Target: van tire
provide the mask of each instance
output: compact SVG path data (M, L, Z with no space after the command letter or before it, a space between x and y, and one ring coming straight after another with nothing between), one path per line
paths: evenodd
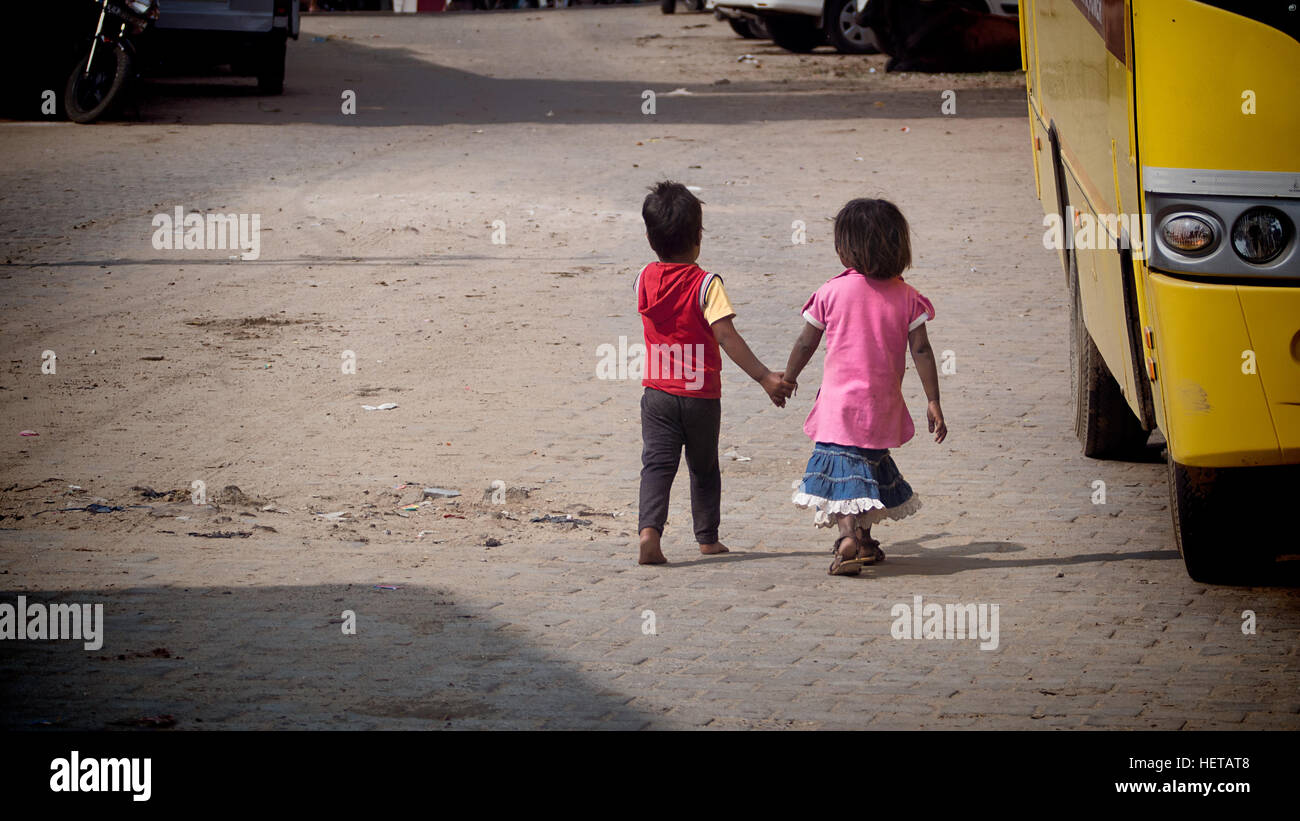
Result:
M858 16L855 0L829 0L825 7L825 28L827 40L839 53L850 54L876 54L880 51L874 34L870 28L862 26L856 21ZM853 40L846 36L843 27L849 21L851 33L860 33L861 40Z
M1085 324L1082 308L1077 257L1073 252L1069 257L1072 298L1070 340L1071 381L1075 415L1075 432L1085 456L1092 458L1128 458L1138 456L1146 445L1149 435L1129 406L1117 382L1109 370Z
M287 38L285 32L280 30L273 30L258 47L257 64L257 79L259 92L268 95L277 95L282 94L285 74L286 46Z
M811 16L790 14L769 16L765 21L774 43L784 49L796 53L807 53L825 42L825 32L817 26L817 20Z
M727 18L728 24L735 33L745 39L756 39L756 35L753 30L748 20L744 18L734 18Z

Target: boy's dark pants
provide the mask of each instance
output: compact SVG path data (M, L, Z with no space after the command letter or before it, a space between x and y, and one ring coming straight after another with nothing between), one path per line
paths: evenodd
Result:
M720 516L721 479L718 458L720 423L720 400L680 396L646 387L641 402L643 445L638 531L651 526L661 533L667 519L670 490L679 466L681 451L684 445L689 473L695 537L699 544L711 544L717 541Z

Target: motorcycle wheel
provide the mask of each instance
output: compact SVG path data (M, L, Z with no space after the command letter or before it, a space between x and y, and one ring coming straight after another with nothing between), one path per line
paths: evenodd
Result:
M71 121L84 124L93 122L105 114L115 103L129 75L131 64L130 54L119 42L109 48L100 42L94 49L95 65L87 69L90 53L75 66L65 86L64 105L67 116Z

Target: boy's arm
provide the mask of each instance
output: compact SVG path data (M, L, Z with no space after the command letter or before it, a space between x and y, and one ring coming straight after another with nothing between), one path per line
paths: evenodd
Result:
M927 407L928 430L936 434L935 441L940 443L946 438L947 430L940 403L940 395L937 369L935 359L928 338L926 327L923 323L909 333L909 344L912 356L928 400Z
M753 353L741 335L734 327L731 316L715 321L711 326L715 339L731 360L762 386L777 407L784 407L785 399L790 394L782 385L782 373L770 371Z
M797 377L810 360L817 348L823 335L823 330L810 323L806 322L791 351L784 374L783 380L791 386L791 392L794 392L793 386L797 385Z

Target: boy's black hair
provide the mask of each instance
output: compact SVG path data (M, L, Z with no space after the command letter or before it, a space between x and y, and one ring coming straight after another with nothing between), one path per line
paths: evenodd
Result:
M702 220L701 201L682 184L666 180L653 185L643 203L642 212L650 245L662 261L688 253L700 239Z
M911 265L910 230L906 219L895 205L883 199L858 198L847 203L836 216L834 226L835 247L842 260L862 274L875 279L889 279L899 276Z

